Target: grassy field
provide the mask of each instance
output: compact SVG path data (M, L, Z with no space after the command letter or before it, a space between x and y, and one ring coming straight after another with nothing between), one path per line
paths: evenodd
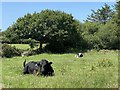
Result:
M26 50L30 48L29 44L10 44L11 46L15 46L17 48L24 50Z
M3 58L2 61L2 82L4 86L4 87L9 88L117 88L118 86L118 56L117 51L98 51L100 52L94 51L90 51L85 53L84 52L84 57L80 58L76 58L75 59L74 54L44 54L36 55L28 57L21 57L7 58ZM52 65L55 71L55 76L50 77L45 77L33 75L23 75L23 62L26 58L27 62L32 61L38 61L42 59L48 59L48 60L53 62L53 64Z
M24 50L26 50L30 49L30 48L29 44L9 44L12 46L16 46L14 47ZM39 47L39 43L37 43L36 46L35 45L33 49L35 49ZM47 44L43 44L43 48L45 45Z

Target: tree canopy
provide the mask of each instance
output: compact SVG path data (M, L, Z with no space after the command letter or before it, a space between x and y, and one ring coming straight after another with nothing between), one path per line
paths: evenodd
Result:
M74 50L79 51L85 49L118 49L119 47L119 33L120 13L120 4L118 1L115 6L115 8L111 8L110 6L106 4L101 8L95 11L93 9L91 15L88 15L88 18L82 23L74 18L71 14L68 14L64 12L60 11L49 10L47 9L40 12L36 12L32 13L33 14L28 13L22 17L18 18L16 22L5 31L4 33L6 37L4 38L2 38L8 42L12 41L10 42L15 43L20 42L23 40L35 40L39 42L40 44L39 50L41 53L42 49L47 52L48 51L56 53L68 52ZM42 48L43 43L44 43L47 45L43 48Z
M50 10L46 9L48 10L44 10L39 13L34 12L33 14L27 14L23 17L19 18L18 19L14 24L7 29L6 34L7 32L6 36L10 38L13 41L21 39L26 39L31 38L41 42L40 48L42 48L42 43L47 43L47 45L56 45L55 42L58 43L60 43L55 47L57 48L59 46L63 48L59 48L62 50L64 47L65 46L69 48L70 47L77 47L77 41L79 38L79 42L81 38L79 34L78 36L77 30L80 29L77 27L80 23L75 20L71 14L67 14L63 12L59 11ZM45 35L44 39L43 36L43 35Z
M93 12L91 13L93 14L89 15L88 14L87 21L93 22L97 22L102 24L106 24L106 22L110 20L115 12L113 11L109 5L105 4L102 8L95 11L94 10L90 10Z
M117 23L119 19L118 20L117 9L116 11L114 7L114 9L110 9L110 6L106 4L105 3L105 7L104 5L101 9L95 10L97 11L92 10L93 14L92 12L91 16L89 16L82 26L82 35L84 39L87 43L88 49L118 49L119 47L119 38L118 40L119 33L119 29L118 31L119 27L118 27L119 25Z

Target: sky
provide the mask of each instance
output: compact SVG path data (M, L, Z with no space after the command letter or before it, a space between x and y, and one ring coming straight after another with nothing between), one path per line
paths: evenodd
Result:
M0 3L0 8L2 4L2 11L0 15L2 15L2 17L0 17L1 20L2 18L2 23L0 20L0 28L2 28L2 31L5 30L14 23L16 22L16 21L19 17L23 17L23 16L28 13L41 12L39 11L47 9L54 10L58 10L63 11L69 14L72 14L74 18L80 21L81 22L87 18L87 16L91 14L93 12L90 10L96 10L100 8L106 3L111 6L115 4L115 2L4 2Z

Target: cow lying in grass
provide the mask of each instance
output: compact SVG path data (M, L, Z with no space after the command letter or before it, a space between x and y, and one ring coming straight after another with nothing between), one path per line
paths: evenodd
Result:
M34 61L29 62L26 64L25 65L26 61L26 59L23 64L24 68L24 69L23 73L26 74L35 74L36 72L37 76L39 74L45 76L53 76L54 75L54 71L52 67L51 66L52 62L48 62L48 61L44 59L38 62L34 62Z
M83 54L81 53L77 53L75 56L76 58L83 57Z
M39 65L38 67L37 62L32 61L27 63L26 65L25 62L26 64L26 59L23 64L24 68L23 74L24 73L25 74L33 74L37 72L38 72L39 68Z

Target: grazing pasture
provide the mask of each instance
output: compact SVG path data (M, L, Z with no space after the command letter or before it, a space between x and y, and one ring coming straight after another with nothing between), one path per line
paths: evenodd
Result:
M103 51L105 50L97 52L98 51L90 51L83 54L85 55L81 58L75 58L75 54L45 54L47 53L32 56L26 57L22 57L4 58L2 60L2 82L5 88L117 88L118 86L118 56L117 51ZM27 62L32 61L38 61L42 59L46 59L53 62L52 66L55 71L55 76L50 76L46 77L34 75L23 75L23 62L26 58Z
M23 50L27 50L30 49L30 45L28 44L10 44L11 46L15 46L15 47ZM36 43L33 49L37 49L39 47L39 43ZM47 44L43 44L43 48L45 45Z
M29 44L10 44L11 46L15 46L17 48L24 50L26 50L30 48Z

